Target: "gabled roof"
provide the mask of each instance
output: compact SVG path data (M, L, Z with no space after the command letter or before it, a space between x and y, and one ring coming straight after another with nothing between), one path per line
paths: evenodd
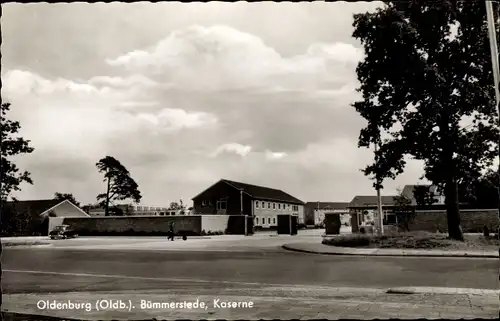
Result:
M49 199L45 200L36 200L14 201L9 201L4 203L3 206L7 206L12 207L18 212L28 212L35 216L39 216L48 213L49 211L63 203L69 203L80 211L87 216L90 216L80 208L68 200L62 200Z
M337 210L335 209L342 210L347 209L350 203L346 202L307 202L305 205L306 208L320 209L333 210Z
M35 215L39 215L58 205L64 201L61 200L48 199L46 200L36 200L14 201L9 201L4 203L4 206L14 207L17 212L29 212Z
M377 206L377 196L369 195L371 196L355 196L351 202L350 202L348 207L352 208L357 207L368 207ZM381 197L382 201L382 206L390 206L395 205L395 198L398 196L383 196Z
M402 195L411 200L413 205L416 205L416 200L414 196L414 192L415 188L420 186L424 187L428 187L430 192L434 195L437 196L441 196L441 193L438 192L437 187L438 186L432 185L405 185L401 193Z
M303 205L305 203L300 200L281 190L266 187L239 182L225 179L221 179L206 190L219 183L222 182L238 190L242 190L242 192L255 199L274 201L278 201L288 203L299 204ZM200 196L203 192L192 198L193 200Z

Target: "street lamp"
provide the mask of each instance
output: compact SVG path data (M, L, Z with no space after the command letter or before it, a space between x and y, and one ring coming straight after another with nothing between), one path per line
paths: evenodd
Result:
M376 176L377 188L376 187L377 195L377 207L378 217L377 215L378 221L378 231L380 235L383 235L384 230L383 223L382 202L381 192L379 186L378 186L380 182L379 182L377 177ZM378 150L378 142L376 142L374 147L375 155L375 161L378 162L377 152Z
M500 75L498 49L496 36L495 19L493 10L493 6L492 1L485 0L486 10L488 32L489 38L493 72L494 80L495 93L497 114L499 123L500 123L500 96L499 87ZM499 213L498 214L500 219L500 136L498 143L499 151L499 169L498 167L499 184L497 187L499 199L498 200ZM500 248L499 251L500 254Z

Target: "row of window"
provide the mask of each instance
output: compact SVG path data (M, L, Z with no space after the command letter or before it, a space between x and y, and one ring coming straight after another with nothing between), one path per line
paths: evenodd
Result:
M260 220L259 221L259 217L255 217L255 225L259 225L260 224L265 225L266 223L266 218L260 218ZM268 219L267 217L267 224L269 225L273 224L274 226L276 223L276 219L274 216L273 218L269 217ZM272 219L272 224L271 222Z
M283 204L281 203L267 202L267 209L271 209L271 207L275 210L288 209L286 210L298 211L299 206L297 205ZM260 208L265 209L266 207L266 202L262 201L255 201L255 208Z

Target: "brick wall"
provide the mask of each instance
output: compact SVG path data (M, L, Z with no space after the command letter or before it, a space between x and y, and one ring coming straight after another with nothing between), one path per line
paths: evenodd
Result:
M77 231L80 236L99 235L122 235L147 234L166 235L170 229L170 223L174 221L174 232L179 233L188 232L188 234L197 235L201 234L201 230L216 232L221 231L230 234L234 234L245 235L245 220L246 216L238 215L196 215L192 216L137 216L115 217L49 217L49 230L53 229L56 225L68 225Z
M65 217L62 224L69 225L76 230L80 236L91 235L109 235L141 233L152 233L160 235L166 235L170 228L170 223L174 221L174 233L185 232L197 235L201 234L201 216L152 216L148 217L142 216L128 216L124 217Z
M462 209L460 211L462 231L468 233L481 232L485 224L491 230L489 231L495 230L500 226L500 222L498 216L498 210L494 209L489 210L487 209L483 210L475 209ZM446 211L442 210L417 210L416 213L415 218L409 225L410 231L422 230L427 231L434 232L438 231L447 232L447 226Z

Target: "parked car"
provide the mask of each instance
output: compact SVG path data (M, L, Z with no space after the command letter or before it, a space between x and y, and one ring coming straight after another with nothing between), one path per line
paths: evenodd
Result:
M50 238L53 239L59 238L64 239L77 237L78 236L75 230L73 229L68 225L59 225L54 228L49 234Z

